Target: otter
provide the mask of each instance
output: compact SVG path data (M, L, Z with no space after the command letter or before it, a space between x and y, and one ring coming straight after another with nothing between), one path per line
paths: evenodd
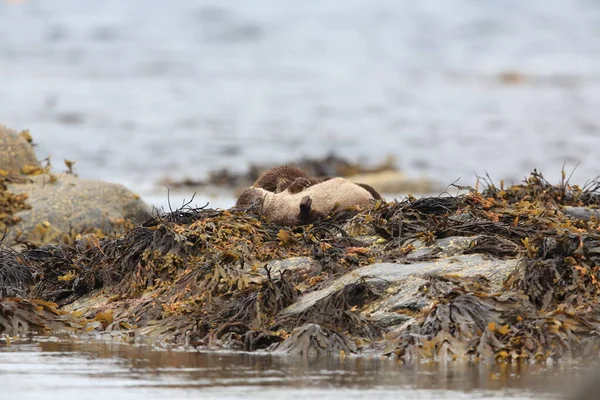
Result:
M299 168L293 165L281 165L279 166L273 167L262 173L253 185L253 187L261 188L271 192L278 193L288 190L294 194L300 192L305 188L322 182L328 179L327 177L311 177L305 172Z
M345 210L355 206L365 207L369 206L374 197L368 190L343 178L332 178L308 187L300 192L294 193L288 189L279 193L275 193L262 188L252 187L244 190L238 199L235 207L239 209L248 209L265 216L272 222L282 225L293 226L308 224L336 212Z
M286 190L293 194L299 193L304 189L331 179L328 177L312 177L299 168L293 165L282 165L271 168L260 175L252 187L261 188L274 193L280 193ZM368 184L357 183L355 184L367 190L377 201L382 199L381 195L372 187Z

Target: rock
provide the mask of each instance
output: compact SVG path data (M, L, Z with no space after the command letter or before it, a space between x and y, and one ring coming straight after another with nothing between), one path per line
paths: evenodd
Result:
M372 320L377 322L382 328L387 328L399 325L413 319L408 316L393 312L387 312L385 313L380 313L374 316Z
M106 233L114 231L122 219L130 219L138 224L151 216L151 209L138 196L121 185L99 181L77 179L75 175L65 174L52 175L43 174L31 177L28 183L8 185L8 190L16 194L21 193L27 194L31 209L22 211L16 214L22 220L8 233L8 239L14 239L19 232L27 237L41 224L45 228L62 233L81 232L98 229Z
M286 317L299 314L310 308L318 301L350 284L355 283L364 278L370 283L375 285L381 290L385 290L394 295L384 297L370 308L371 312L391 312L400 304L408 302L414 298L414 294L425 281L424 276L429 275L441 275L452 274L456 276L469 277L484 275L490 282L493 290L500 290L502 282L517 266L517 260L506 260L488 259L479 254L470 254L444 258L438 260L411 264L377 263L360 268L342 276L323 289L311 292L303 296L296 302L282 311L279 317Z
M367 184L371 186L380 193L394 194L403 193L418 193L422 194L438 192L444 189L441 186L430 180L425 178L417 179L408 178L404 173L393 170L385 170L385 171L352 175L347 178L354 182Z
M279 272L286 270L292 271L297 274L307 273L311 271L315 268L315 264L310 257L291 257L286 259L280 260L276 260L268 262L267 267L273 277L278 276ZM267 275L267 271L263 268L262 268L257 271L262 275Z
M411 243L416 249L407 255L407 260L417 260L429 257L435 257L439 258L443 257L447 257L462 253L465 250L478 238L476 237L466 237L458 236L454 237L450 237L436 240L431 246L424 246L420 240L417 240Z
M23 136L21 136L15 131L4 126L0 125L0 170L3 170L9 173L20 173L24 167L40 166L32 146Z
M580 219L587 221L594 217L597 219L600 219L600 210L586 207L579 207L565 206L562 211L568 216L573 218Z

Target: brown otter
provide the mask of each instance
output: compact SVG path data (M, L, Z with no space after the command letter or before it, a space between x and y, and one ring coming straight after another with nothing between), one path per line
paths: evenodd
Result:
M253 187L244 190L236 203L236 208L243 209L250 209L266 217L272 222L283 225L292 226L307 224L337 211L341 211L356 206L367 207L374 198L368 190L343 178L332 178L306 188L301 192L293 193L289 189L282 192L276 193L261 188Z
M288 190L293 194L299 193L306 188L332 179L328 177L312 177L299 168L293 165L282 165L273 167L261 174L252 187L261 188L271 192L278 193ZM362 187L370 193L377 200L382 199L381 195L372 187L367 184L355 183Z
M261 188L271 192L278 193L289 190L293 193L297 193L306 187L322 182L329 179L325 177L319 178L315 177L311 177L301 169L293 165L283 165L279 166L273 167L262 173L253 185L253 187Z

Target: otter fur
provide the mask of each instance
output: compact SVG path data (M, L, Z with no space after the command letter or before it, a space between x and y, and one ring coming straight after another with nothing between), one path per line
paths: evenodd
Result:
M311 177L305 172L299 168L293 165L282 165L280 166L272 167L259 176L259 177L253 185L253 187L261 188L271 192L278 193L289 190L293 193L297 193L301 191L305 188L329 179L325 177Z
M272 192L262 188L252 187L243 191L236 204L237 209L250 209L265 217L270 221L281 225L294 226L311 223L330 214L356 206L365 207L369 206L374 197L368 190L343 178L333 178L313 185L297 193L292 193L289 189L279 193Z
M326 177L312 177L299 168L293 165L282 165L273 167L261 174L252 187L264 189L271 192L280 193L287 190L294 194L298 193L308 187L330 180L332 178ZM367 184L356 183L360 186L369 191L374 198L378 200L382 199L381 195L372 187Z

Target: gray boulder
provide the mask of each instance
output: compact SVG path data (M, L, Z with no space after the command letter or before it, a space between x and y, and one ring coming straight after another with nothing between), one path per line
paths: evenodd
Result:
M21 222L12 228L8 235L9 242L19 236L36 241L40 241L39 235L46 232L50 235L62 233L75 233L88 232L96 229L109 233L117 229L124 219L130 219L137 223L142 222L151 215L151 209L138 196L121 185L99 181L78 179L75 175L65 174L51 175L44 174L30 177L26 183L12 184L8 185L8 190L16 194L25 193L28 197L27 201L31 208L15 214L21 218Z

